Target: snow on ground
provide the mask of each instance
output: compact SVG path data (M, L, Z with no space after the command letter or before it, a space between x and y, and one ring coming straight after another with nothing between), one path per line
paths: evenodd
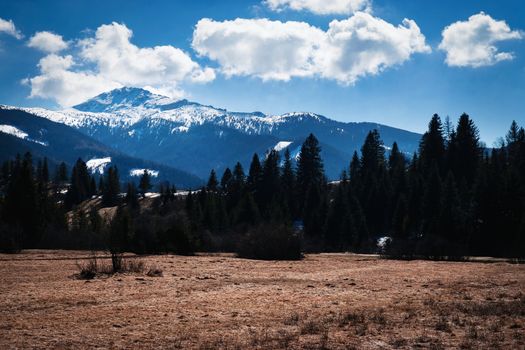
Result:
M27 141L33 142L44 146L48 146L47 142L40 141L29 138L29 135L25 132L20 129L10 125L1 124L3 125L0 125L0 132L4 133L9 134L18 138L23 139Z
M289 146L292 142L290 141L280 141L274 146L274 150L278 152L282 151L283 150Z
M9 125L0 125L0 132L6 133L22 139L26 139L28 136L28 134L21 130L13 126Z
M147 170L150 176L154 177L158 177L159 173L159 171L157 170L147 169L139 169L135 168L130 170L130 176L142 176L144 172L144 170Z
M86 164L87 168L94 174L95 173L103 174L106 166L110 163L111 163L111 157L107 157L103 158L94 158L87 161Z

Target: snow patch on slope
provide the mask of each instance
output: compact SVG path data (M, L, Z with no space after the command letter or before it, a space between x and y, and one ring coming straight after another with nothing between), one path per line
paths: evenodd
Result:
M279 152L287 148L292 142L290 141L280 141L275 145L273 149L278 152Z
M0 132L4 133L9 134L18 138L23 139L27 141L33 142L44 146L48 146L48 143L30 138L29 137L27 133L20 129L10 125L3 124L1 125L0 126Z
M103 174L106 166L110 163L111 163L111 157L105 157L103 158L94 158L87 161L86 165L89 171L90 170L92 174L96 173Z
M6 133L22 139L26 139L29 135L23 131L13 126L2 124L4 125L0 125L0 132Z
M150 176L154 177L158 177L159 173L159 171L158 170L146 169L142 169L134 168L136 169L131 169L129 174L131 175L129 176L142 176L145 170L149 173Z

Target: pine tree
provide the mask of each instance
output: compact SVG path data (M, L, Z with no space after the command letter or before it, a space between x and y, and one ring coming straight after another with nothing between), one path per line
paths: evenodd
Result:
M443 185L439 221L439 233L444 239L446 243L447 255L452 256L459 256L465 254L464 246L467 237L461 237L462 234L465 233L466 229L462 223L460 201L457 188L453 174L449 172Z
M378 176L379 173L384 170L385 166L385 154L384 145L381 139L378 131L375 129L368 133L361 150L361 154L362 154L360 162L361 166L361 175L365 177L372 176Z
M221 179L220 185L222 193L228 193L230 189L230 187L233 177L233 175L230 169L228 168L226 168Z
M58 180L60 183L64 183L68 181L67 168L66 164L63 162L61 162L58 169Z
M457 127L456 132L452 134L448 152L448 156L452 172L458 182L464 181L468 185L473 183L481 157L481 149L479 141L479 133L477 128L474 123L467 114L464 113L460 118Z
M443 128L440 117L436 114L434 114L428 126L428 131L423 134L419 147L419 157L424 174L428 175L431 169L433 163L435 163L441 173L443 169L445 158L445 140L443 136Z
M71 208L71 206L78 204L87 199L91 197L91 180L86 163L85 163L80 157L72 168L71 183L66 196L65 200L67 208Z
M238 161L234 168L232 179L231 183L229 187L229 191L227 201L227 209L230 213L234 207L237 206L242 197L245 190L246 182L244 171L242 166Z
M119 201L120 187L120 181L118 173L118 170L116 166L109 166L104 183L104 190L102 198L102 204L105 206L113 206L117 205Z
M139 189L141 194L144 199L145 197L147 192L152 188L151 181L151 177L147 169L144 169L144 170L139 182Z
M342 186L338 186L335 197L330 206L325 228L325 238L328 249L335 251L341 251L349 247L352 241L354 240L350 209L344 187Z
M298 216L296 203L295 201L296 181L295 174L290 156L289 148L285 150L283 166L281 173L281 180L282 188L283 200L288 209L289 213L294 217Z
M306 139L302 145L297 164L297 185L299 205L305 206L305 200L307 200L309 191L320 191L326 186L326 181L323 164L321 157L321 149L318 141L314 135L310 134Z
M273 150L268 153L263 166L261 181L261 190L256 198L263 216L268 217L271 208L275 209L275 206L279 205L277 199L281 192L280 185L279 155L277 151Z
M139 208L139 203L138 199L137 190L134 182L129 182L127 185L127 190L125 200L126 204L133 210Z
M422 231L424 235L431 236L436 236L439 232L439 215L442 201L441 188L441 179L439 173L438 167L435 161L431 167L430 174L425 186L422 204L422 218L423 224Z
M215 170L212 169L208 180L206 188L208 191L215 192L217 191L218 183L216 175Z
M249 174L247 180L247 184L248 190L252 192L253 193L255 193L257 188L259 185L262 173L262 169L260 161L258 156L256 152L252 158L252 159L249 170Z

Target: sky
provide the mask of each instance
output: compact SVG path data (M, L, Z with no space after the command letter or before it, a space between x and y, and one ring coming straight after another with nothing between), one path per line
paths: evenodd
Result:
M433 113L456 121L464 111L471 116L480 130L481 138L489 147L505 134L513 119L525 127L525 0L422 1L418 0L228 0L176 1L100 0L0 1L0 104L58 109L70 107L98 94L122 86L140 87L175 98L184 98L234 111L261 111L268 114L302 111L314 112L341 121L373 121L416 132L424 132Z

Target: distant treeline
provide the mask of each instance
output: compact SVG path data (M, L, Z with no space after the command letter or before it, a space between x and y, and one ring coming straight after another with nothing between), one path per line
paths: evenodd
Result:
M325 175L318 141L313 134L307 137L295 163L286 149L282 160L277 151L271 150L261 158L255 153L247 173L239 162L219 176L212 170L206 186L181 197L169 183L161 185L159 198L141 199L151 187L148 172L144 173L137 188L133 182L126 185L126 196L120 196L121 186L117 169L111 166L103 176L92 176L80 158L69 175L65 165L59 166L51 179L46 160L39 161L35 167L29 154L4 164L0 183L1 203L0 239L4 250L37 247L56 247L93 249L116 248L143 253L148 252L237 251L241 256L272 259L299 259L302 252L339 251L378 252L377 240L382 237L381 253L394 257L458 258L471 255L514 257L525 257L525 131L514 122L498 147L488 150L480 143L478 130L468 115L463 114L455 126L447 120L444 125L437 114L433 116L415 154L407 156L400 151L395 142L390 148L384 145L377 130L369 131L359 154L355 152L347 169L342 172L340 181L328 182ZM100 215L100 207L116 207L116 214L106 217ZM102 199L85 201L98 196Z

